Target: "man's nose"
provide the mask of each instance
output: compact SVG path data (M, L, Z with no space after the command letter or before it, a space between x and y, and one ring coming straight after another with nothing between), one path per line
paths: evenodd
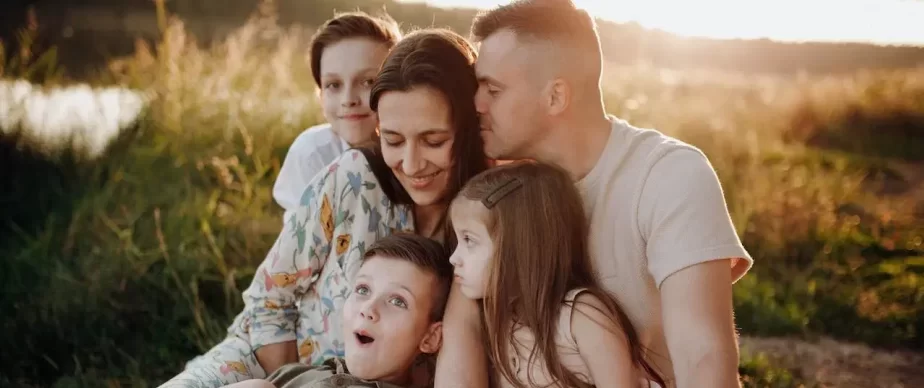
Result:
M474 97L474 101L477 112L482 115L487 113L488 108L487 95L486 87L482 85L478 88L476 93Z

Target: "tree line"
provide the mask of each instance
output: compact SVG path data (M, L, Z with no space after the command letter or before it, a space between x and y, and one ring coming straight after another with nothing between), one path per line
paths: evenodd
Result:
M768 40L724 40L684 37L658 30L651 30L634 23L619 24L597 19L605 57L611 62L621 64L647 63L657 67L680 69L710 69L766 73L827 73L848 72L863 68L906 68L924 64L924 47L878 45L858 43L791 43ZM1 9L0 38L9 49L15 46L15 33L27 23L26 9L33 6L40 26L38 44L58 47L60 60L72 73L99 66L111 57L131 54L135 37L156 40L156 29L129 30L139 24L126 21L130 17L155 22L155 6L152 0L9 0ZM406 29L431 26L447 27L467 36L472 18L478 12L473 9L447 9L432 7L422 3L400 3L394 0L274 0L272 6L276 12L278 23L283 26L296 24L310 26L318 25L338 11L361 10L374 13L386 10ZM200 42L220 39L235 26L242 25L266 0L163 0L167 9L185 21ZM108 24L108 30L93 29ZM88 16L86 10L98 11Z

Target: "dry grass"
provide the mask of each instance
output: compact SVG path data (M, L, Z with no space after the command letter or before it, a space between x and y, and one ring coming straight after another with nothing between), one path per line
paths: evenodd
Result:
M742 352L748 354L763 354L775 362L779 367L787 369L822 387L885 388L905 388L920 387L924 382L924 354L907 351L888 351L872 348L864 344L846 343L826 338L812 341L790 338L765 338L745 337L740 340Z

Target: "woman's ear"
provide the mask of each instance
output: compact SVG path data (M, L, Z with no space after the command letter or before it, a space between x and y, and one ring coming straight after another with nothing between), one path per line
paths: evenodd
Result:
M435 322L430 324L426 333L420 343L419 349L422 353L429 354L437 353L440 349L442 340L442 322Z

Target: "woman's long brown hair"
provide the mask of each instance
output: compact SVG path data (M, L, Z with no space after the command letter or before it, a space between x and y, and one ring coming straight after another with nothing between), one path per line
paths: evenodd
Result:
M628 317L615 298L601 286L593 270L587 246L588 226L579 194L570 177L562 169L548 165L525 161L507 164L482 172L467 183L459 194L462 198L486 204L486 224L495 248L483 307L491 360L502 376L518 387L535 386L530 373L528 382L519 381L511 367L507 344L512 342L515 325L522 325L534 333L536 344L529 356L529 365L544 359L552 380L563 387L591 387L562 365L555 344L559 314L567 292L576 288L584 288L606 306L605 315L612 318L623 333L629 345L632 362L652 380L665 387L663 377L645 360L638 334ZM522 186L497 199L498 194L505 191L497 189L515 180Z

